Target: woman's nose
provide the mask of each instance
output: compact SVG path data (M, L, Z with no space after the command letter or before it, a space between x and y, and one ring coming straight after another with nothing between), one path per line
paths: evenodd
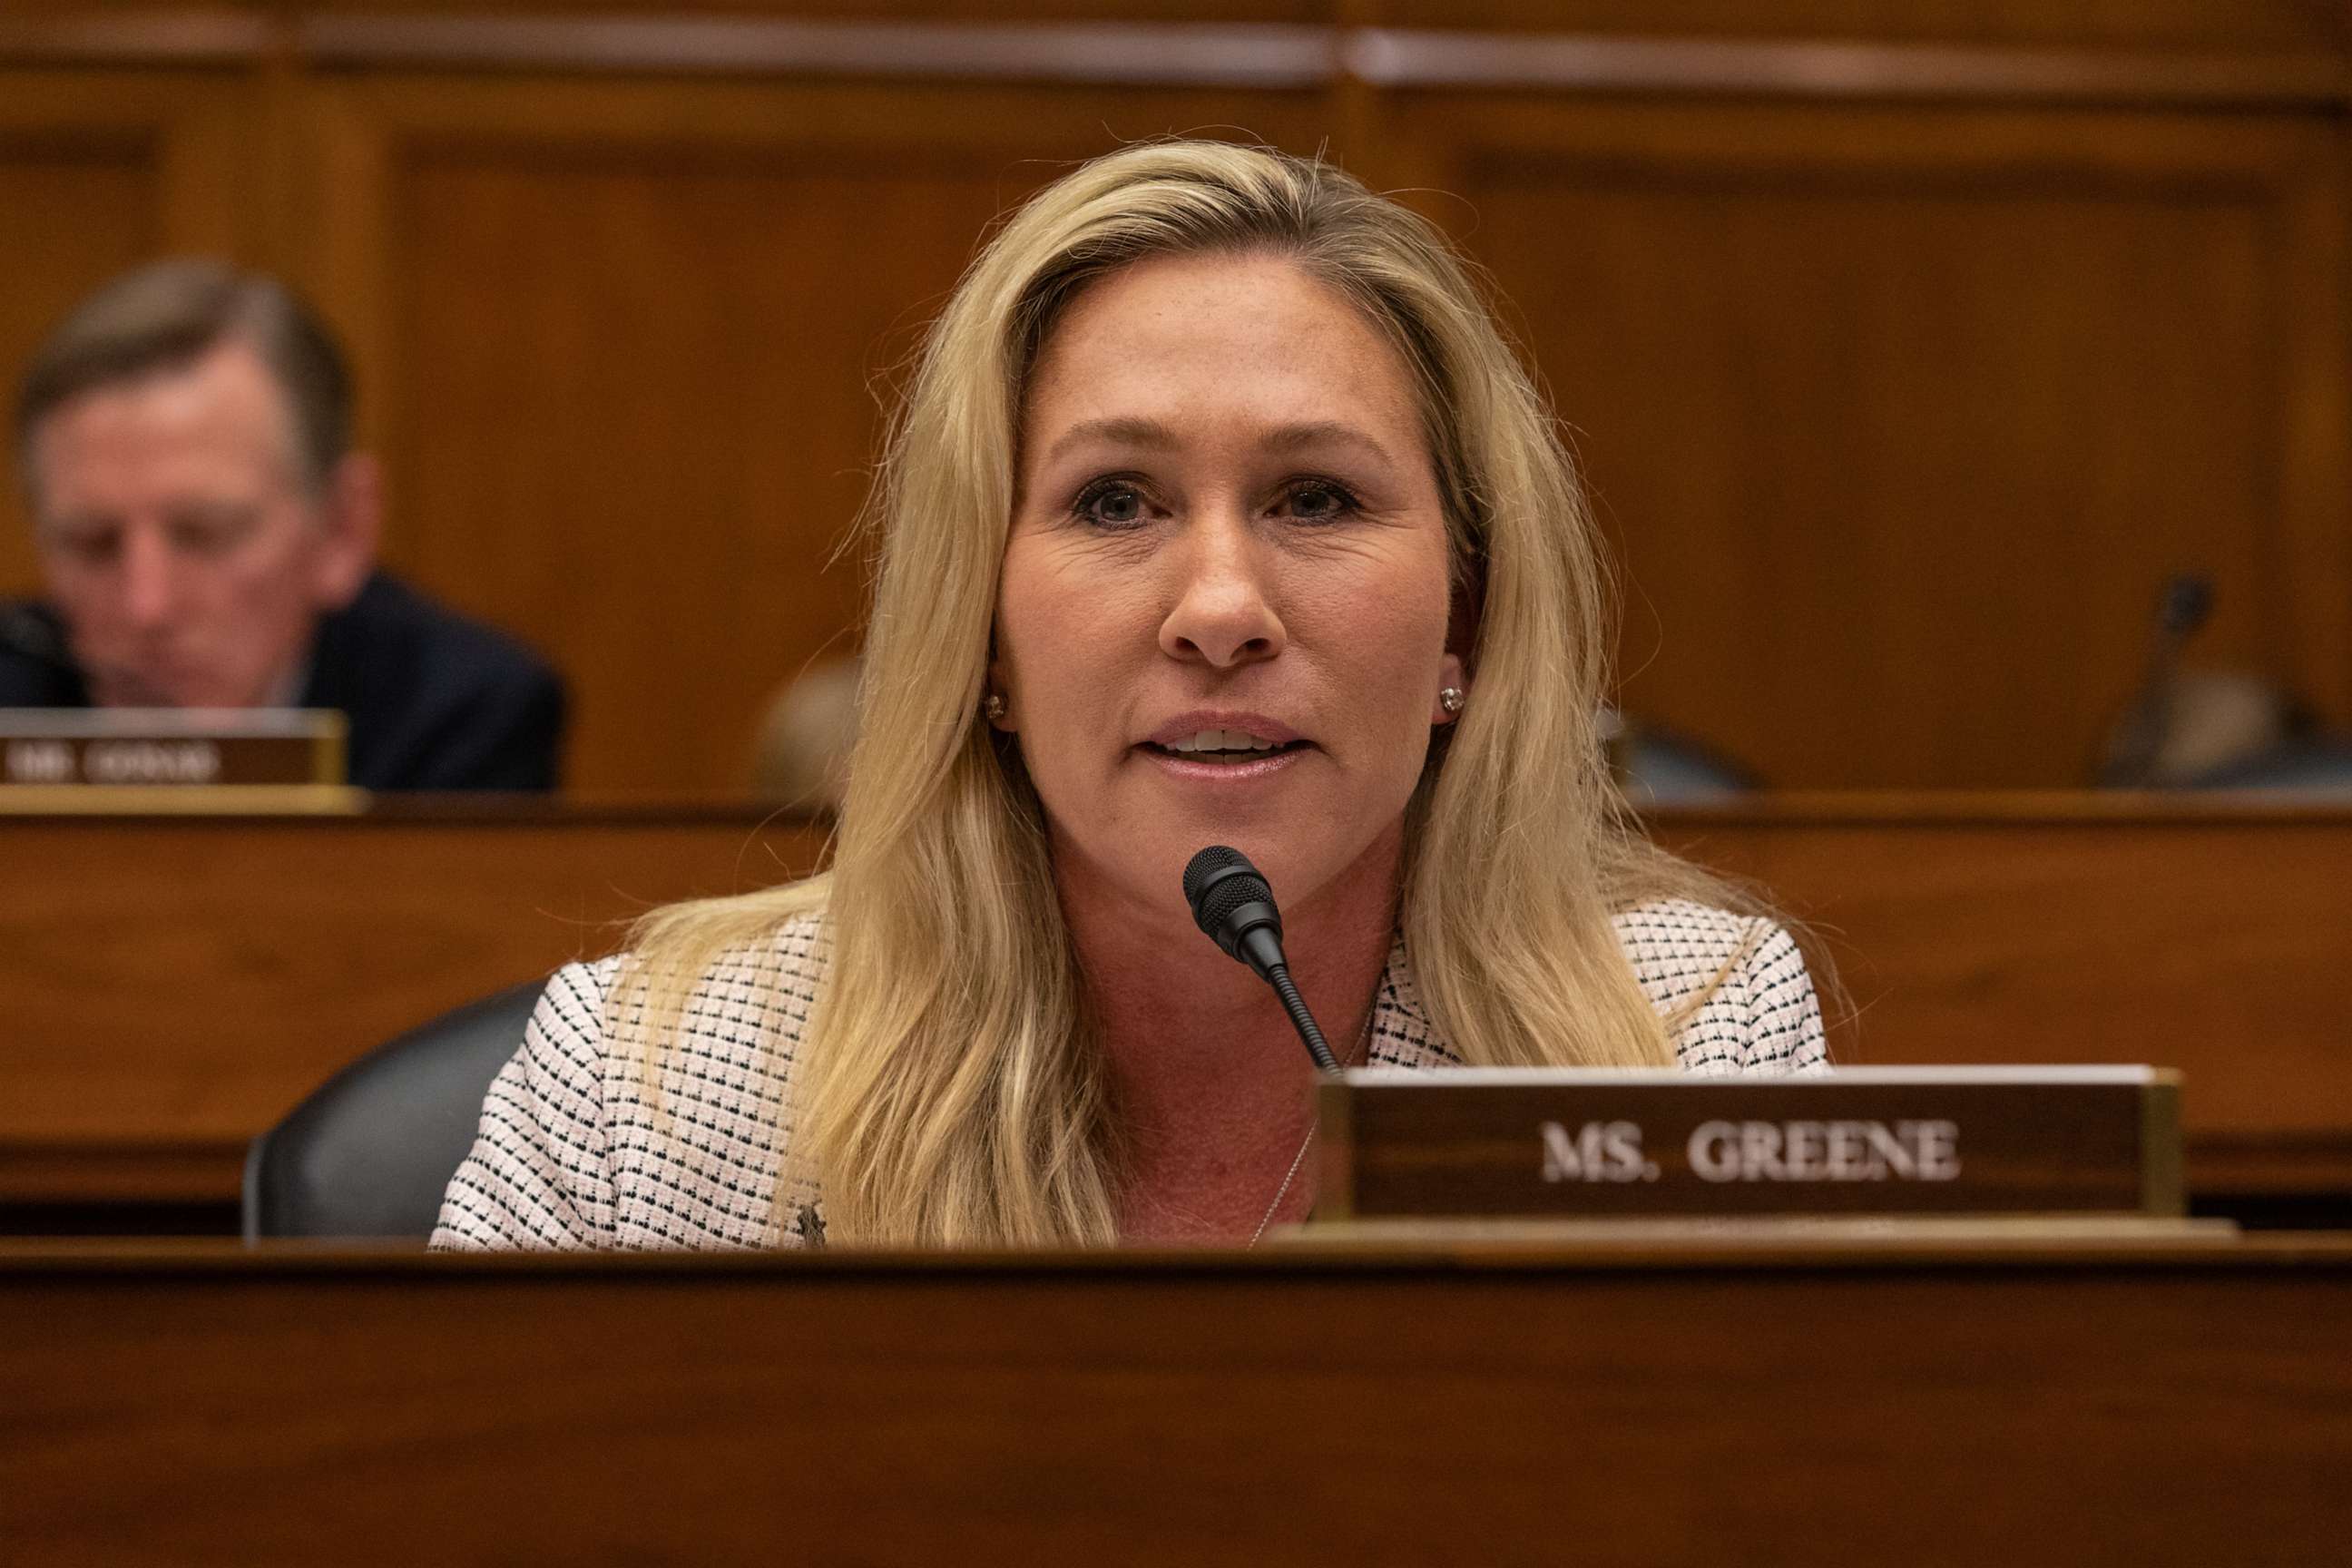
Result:
M1173 606L1160 630L1160 647L1170 657L1224 668L1272 658L1282 650L1286 636L1267 583L1264 544L1254 537L1245 518L1223 517L1198 521L1185 531L1174 556L1179 577Z

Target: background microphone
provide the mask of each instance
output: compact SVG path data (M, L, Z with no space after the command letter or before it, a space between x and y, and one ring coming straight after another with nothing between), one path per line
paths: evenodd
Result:
M1227 846L1209 846L1192 856L1182 875L1184 893L1197 924L1228 954L1247 964L1274 987L1312 1058L1323 1071L1336 1074L1340 1067L1289 975L1281 941L1282 925L1268 882L1242 853Z
M2211 581L2200 575L2183 574L2168 580L2159 597L2150 646L2140 685L2110 734L2095 781L2103 787L2147 787L2154 783L2173 722L2183 681L2178 661L2186 644L2210 616L2215 595Z

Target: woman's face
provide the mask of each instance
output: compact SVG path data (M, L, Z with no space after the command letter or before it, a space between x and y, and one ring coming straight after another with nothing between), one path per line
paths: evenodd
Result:
M1182 866L1203 845L1227 843L1251 856L1291 910L1401 845L1402 815L1425 762L1443 685L1460 685L1461 663L1447 650L1449 547L1409 370L1356 308L1285 258L1210 256L1153 258L1111 275L1070 304L1036 362L1023 411L1020 486L1003 573L992 680L1046 814L1061 875L1086 874L1119 897L1181 911Z

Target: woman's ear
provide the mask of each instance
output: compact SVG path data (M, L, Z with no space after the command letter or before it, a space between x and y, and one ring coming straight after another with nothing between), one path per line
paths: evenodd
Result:
M982 714L994 729L1003 733L1013 733L1017 730L1013 719L1007 681L1002 660L992 657L986 668L982 705Z
M1449 651L1441 658L1438 696L1429 721L1433 725L1453 723L1467 702L1467 679L1463 659L1457 654Z

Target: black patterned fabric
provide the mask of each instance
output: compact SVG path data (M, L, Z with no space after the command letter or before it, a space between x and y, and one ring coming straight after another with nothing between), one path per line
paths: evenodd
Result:
M655 1066L604 1047L604 1002L619 960L568 965L551 979L520 1049L488 1090L475 1145L449 1184L432 1246L441 1249L741 1248L803 1246L822 1239L822 1199L813 1171L791 1157L793 1062L824 963L819 919L812 915L787 924L770 946L730 955L695 993L675 1044ZM1795 942L1772 922L1685 902L1662 902L1615 916L1618 939L1650 1003L1666 1019L1686 1011L1674 1035L1680 1068L1697 1076L1822 1071L1828 1065L1819 1005ZM1460 1065L1426 1018L1401 940L1391 952L1372 1017L1368 1065L1423 1070Z

